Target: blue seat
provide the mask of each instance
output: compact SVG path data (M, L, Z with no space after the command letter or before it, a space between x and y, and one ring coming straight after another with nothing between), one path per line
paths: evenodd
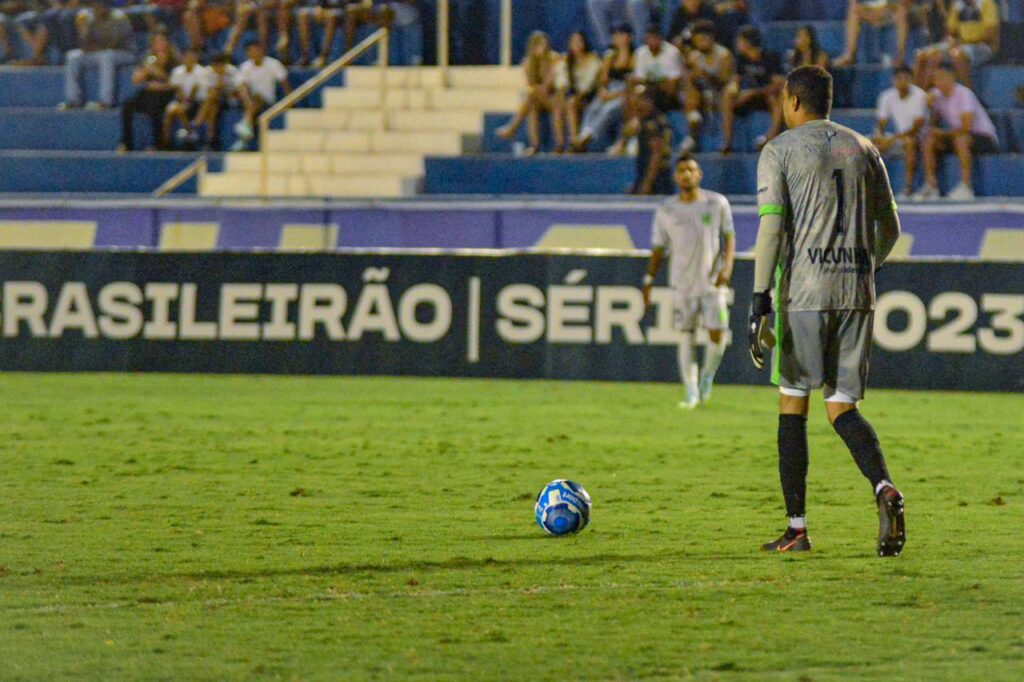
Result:
M34 152L0 152L0 193L100 193L111 194L134 193L148 194L173 175L195 160L195 154L142 154L120 155L115 152L80 152L44 153ZM195 193L195 184L193 180L180 189L180 193Z

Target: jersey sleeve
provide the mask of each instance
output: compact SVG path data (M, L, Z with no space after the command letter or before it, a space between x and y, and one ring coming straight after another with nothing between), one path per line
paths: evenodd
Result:
M666 215L663 209L660 207L656 210L652 224L651 243L652 250L662 249L669 250L670 243L665 226Z
M720 222L722 235L727 236L735 235L735 228L733 216L730 203L725 197L721 197L719 201L720 204L721 218Z
M758 212L759 216L770 215L784 215L788 199L783 162L778 152L773 145L770 144L764 147L759 160L757 174L757 186Z

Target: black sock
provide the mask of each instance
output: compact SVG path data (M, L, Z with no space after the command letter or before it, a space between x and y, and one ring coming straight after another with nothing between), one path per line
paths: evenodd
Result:
M877 435L868 421L860 414L858 410L854 409L840 415L834 422L834 428L846 444L863 475L871 482L874 490L883 479L891 481Z
M808 451L806 427L807 419L801 415L783 414L779 416L778 439L779 465L780 479L788 517L805 516L806 481L808 466Z

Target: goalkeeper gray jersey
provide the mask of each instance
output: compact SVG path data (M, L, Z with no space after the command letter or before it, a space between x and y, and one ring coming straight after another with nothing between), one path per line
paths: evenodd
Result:
M868 139L852 130L827 120L815 120L788 131L770 142L762 151L758 167L758 202L760 215L779 214L785 218L777 272L776 305L780 310L799 311L834 310L869 310L875 308L874 265L876 220L895 207L885 167L876 148Z
M714 291L714 283L724 263L724 239L734 234L734 223L730 204L722 194L701 189L695 202L683 203L677 195L663 201L656 211L652 227L652 248L662 248L667 251L669 259L669 281L679 298L699 297Z

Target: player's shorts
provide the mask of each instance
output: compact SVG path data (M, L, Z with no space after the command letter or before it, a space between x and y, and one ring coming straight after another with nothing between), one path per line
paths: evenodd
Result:
M675 330L682 332L694 332L699 327L709 330L724 330L729 328L729 312L727 300L728 290L723 288L702 296L686 297L677 298L674 303L673 316L673 325Z
M872 339L874 312L869 310L838 310L834 311L779 312L776 316L777 347L773 353L772 378L785 395L807 395L810 390L824 388L824 399L840 402L856 402L864 397Z

